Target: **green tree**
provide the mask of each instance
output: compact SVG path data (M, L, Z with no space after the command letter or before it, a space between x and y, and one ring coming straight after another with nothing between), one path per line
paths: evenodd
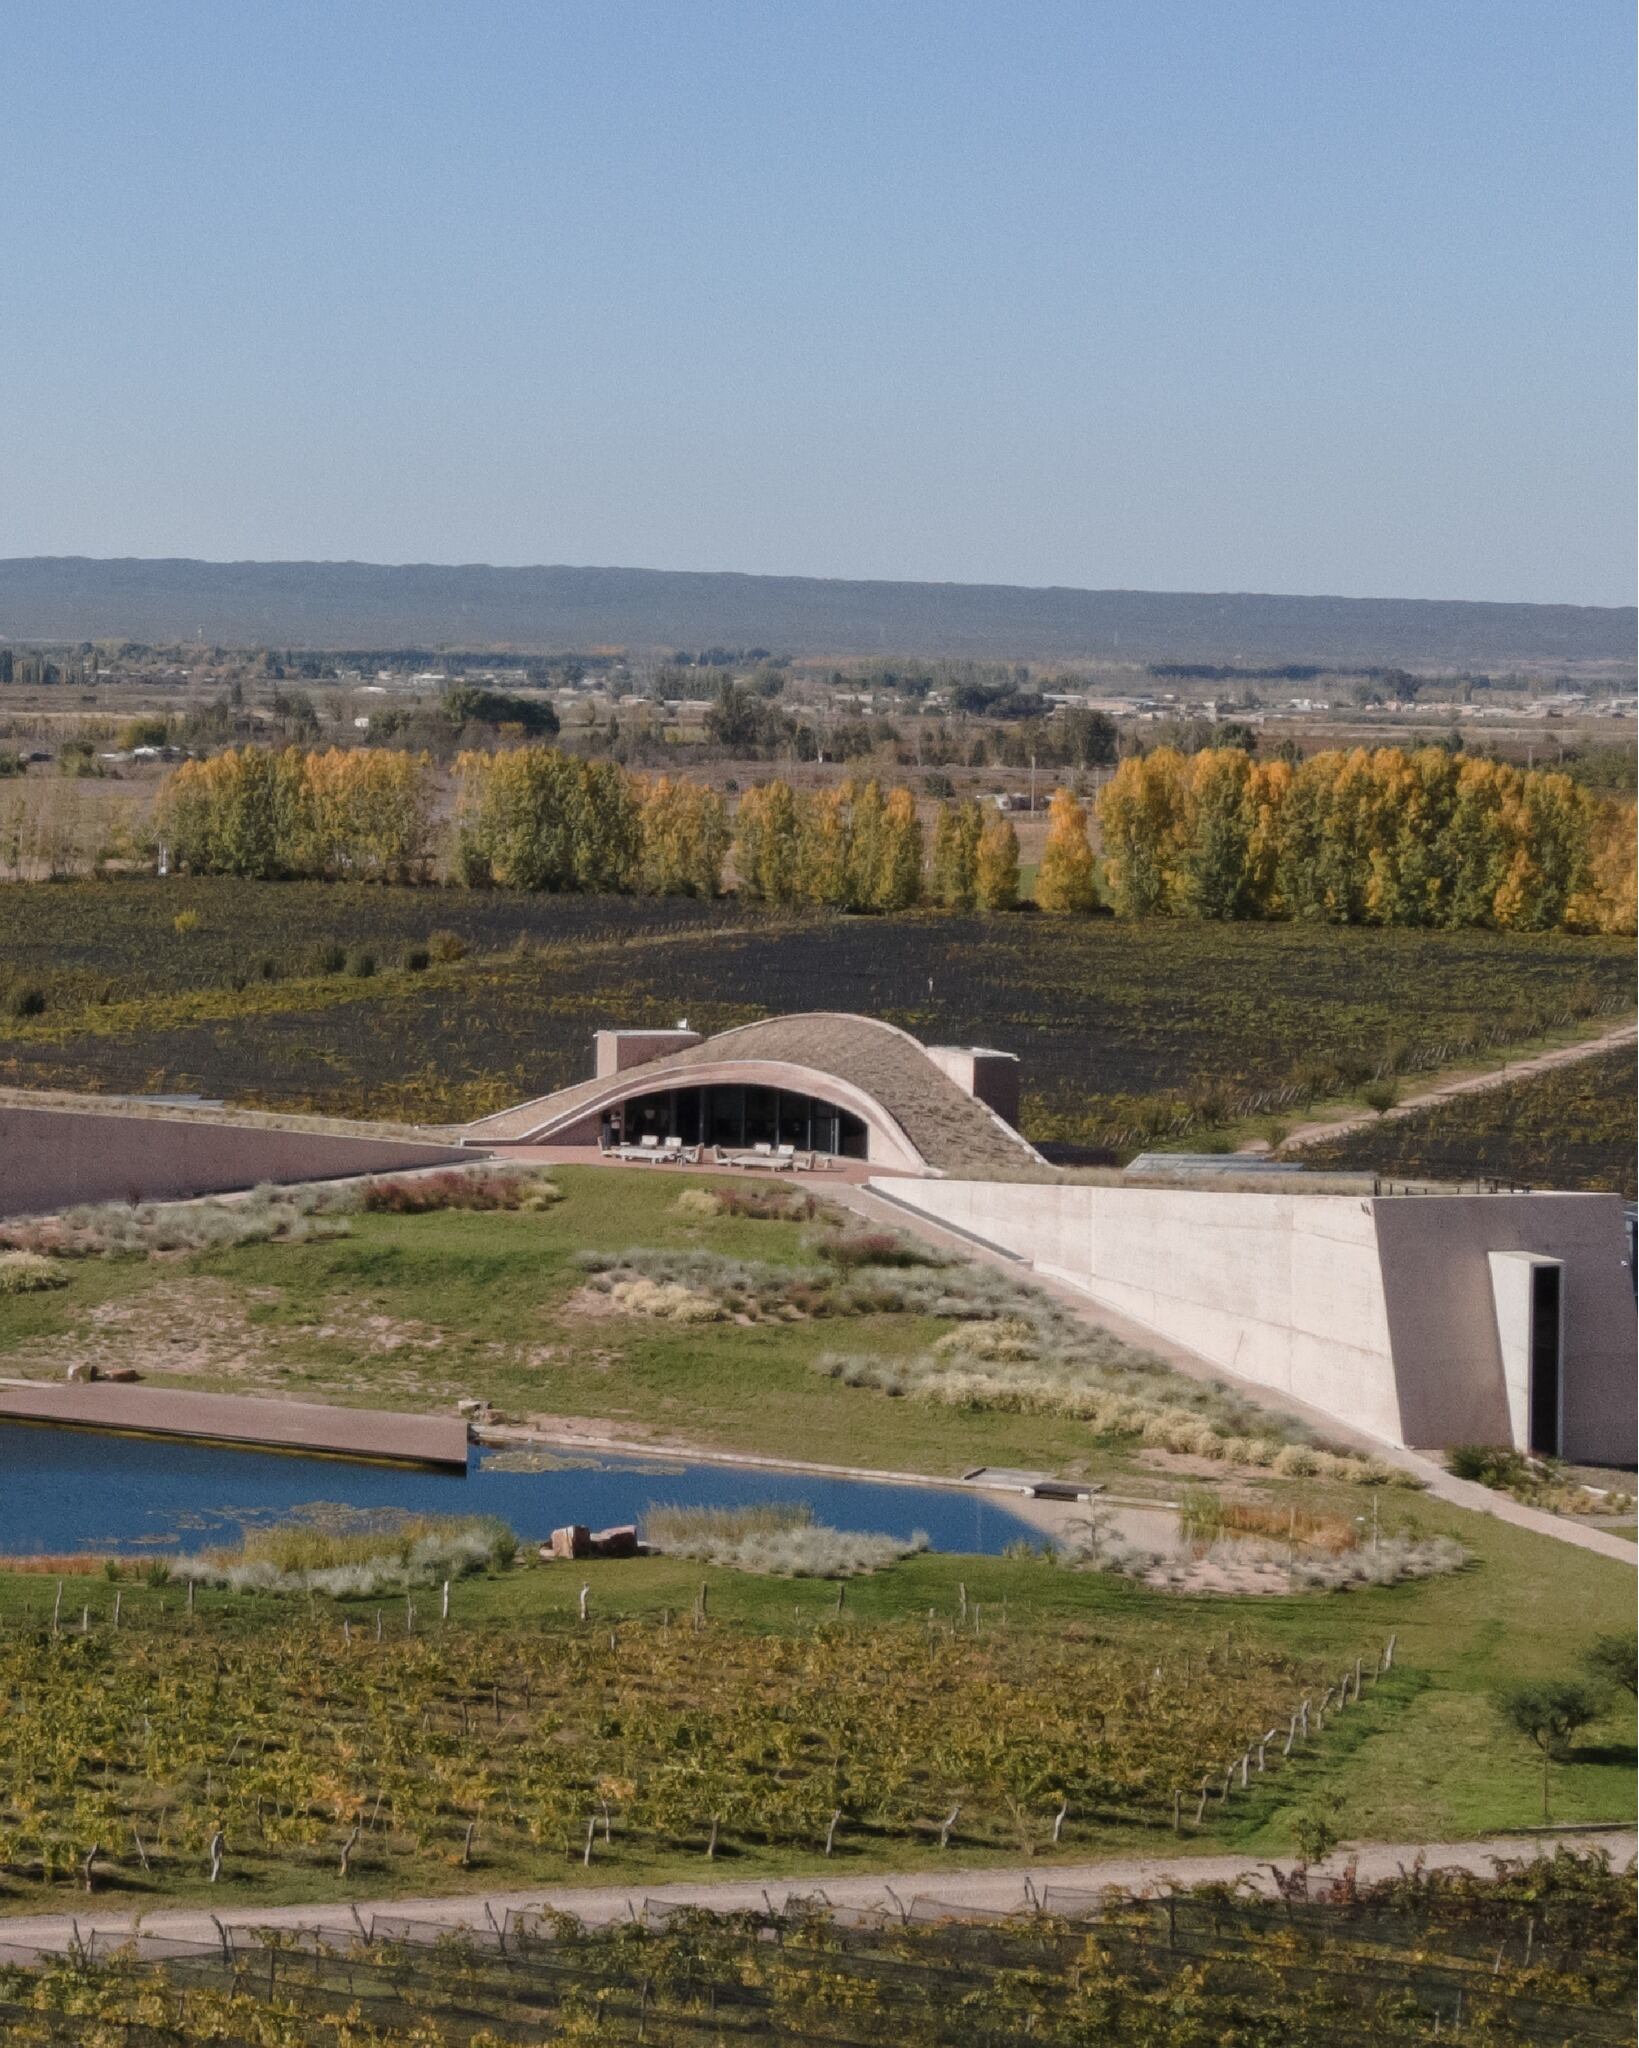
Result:
M1598 1717L1598 1703L1587 1687L1574 1681L1554 1680L1514 1685L1498 1696L1497 1709L1505 1724L1532 1742L1542 1756L1542 1823L1549 1823L1549 1769L1551 1760L1566 1753L1576 1732Z
M642 848L640 808L630 777L614 762L596 761L579 765L573 801L574 883L577 888L592 892L625 892L635 887Z
M555 709L549 701L468 685L458 685L447 692L442 701L444 716L457 728L469 724L481 724L496 728L511 726L532 737L545 738L555 736L559 731L559 721Z
M898 787L889 792L884 804L876 875L872 898L874 908L891 913L911 907L921 899L923 880L923 835L913 795L908 788Z
M1205 919L1228 920L1247 915L1253 907L1254 772L1248 754L1236 747L1201 750L1190 760L1185 778L1187 789L1187 816L1176 868L1177 902L1184 913Z
M1602 1688L1622 1689L1632 1695L1639 1691L1639 1635L1630 1630L1626 1633L1600 1636L1584 1655L1583 1664L1594 1684Z
M959 804L947 803L941 807L936 825L932 861L932 895L943 907L959 911L971 911L977 899L979 846L984 828L983 814L979 804L971 799Z
M885 847L886 806L880 785L874 778L854 791L850 805L850 827L846 907L855 910L878 908Z
M834 786L806 800L800 811L800 893L810 901L835 908L846 908L850 902L853 833L847 788Z
M791 786L779 779L748 789L740 800L735 816L734 869L740 891L750 899L777 904L791 903L803 892L801 812Z

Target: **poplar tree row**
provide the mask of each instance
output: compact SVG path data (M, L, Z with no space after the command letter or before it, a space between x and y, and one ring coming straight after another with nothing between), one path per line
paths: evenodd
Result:
M1165 748L1121 763L1099 803L1105 885L1117 914L1215 919L1263 918L1405 926L1632 932L1635 927L1634 806L1596 797L1561 772L1533 771L1437 748L1335 751L1291 763L1255 763L1239 749L1206 750L1188 757Z
M912 792L899 786L884 793L877 781L850 782L809 795L799 795L781 780L753 787L742 797L735 820L734 867L740 893L754 900L774 904L804 902L850 911L892 911L908 908L923 899L924 839Z
M385 750L269 751L245 748L182 764L166 779L156 822L175 864L193 871L265 879L290 876L418 881L430 873L435 847L433 770L427 757Z
M1255 762L1239 748L1181 754L1165 748L1123 762L1099 799L1102 879L1085 808L1068 788L1054 791L1033 898L1049 914L1086 915L1104 902L1121 915L1632 933L1635 926L1634 805L1595 796L1566 776L1433 749L1328 752L1299 763ZM729 861L739 894L770 905L808 904L855 912L896 912L926 901L957 911L1009 911L1020 898L1019 845L1010 819L970 799L941 806L928 851L912 791L853 781L806 794L777 779L745 791L732 818L724 797L690 779L635 777L609 761L582 761L539 743L458 758L452 867L463 882L531 890L717 896ZM267 752L244 748L178 767L164 789L158 823L178 867L236 875L425 879L440 849L437 771L428 757L381 749Z

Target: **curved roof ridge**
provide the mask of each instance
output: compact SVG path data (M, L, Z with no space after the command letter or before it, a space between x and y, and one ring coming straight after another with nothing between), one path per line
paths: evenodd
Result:
M927 1057L928 1047L907 1030L885 1019L864 1013L839 1010L813 1010L802 1012L774 1012L713 1034L703 1042L717 1043L743 1032L755 1030L771 1024L843 1021L860 1024L900 1038L917 1051Z

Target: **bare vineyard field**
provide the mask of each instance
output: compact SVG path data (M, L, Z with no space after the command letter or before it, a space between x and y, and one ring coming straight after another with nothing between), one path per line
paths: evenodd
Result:
M1446 1180L1496 1179L1543 1187L1624 1193L1631 1201L1639 1190L1636 1168L1635 1061L1631 1051L1616 1051L1478 1093L1458 1096L1431 1108L1381 1122L1332 1142L1305 1148L1304 1162L1315 1166L1359 1169L1389 1176Z
M357 2048L367 2012L370 2041L385 2048L544 2039L671 2048L742 2042L898 2043L900 2048L1086 2047L1093 2041L1154 2048L1209 2042L1333 2048L1340 2044L1449 2041L1475 2048L1627 2042L1633 2027L1633 1881L1600 1858L1560 1854L1504 1865L1487 1877L1421 1869L1369 1885L1294 1876L1280 1902L1229 1898L1209 1884L1154 1899L1044 1885L1040 1912L966 1925L934 1907L816 1911L807 1906L719 1914L654 1904L615 1927L592 1929L556 1912L508 1912L478 1935L378 1914L347 1941L296 1942L273 1931L214 1943L148 1936L137 1953L109 1954L96 1938L43 1969L0 1968L0 2009L19 2048L117 2037L131 2048L249 2039L270 2048ZM133 2016L164 2013L164 2032Z
M45 1006L36 1016L0 1015L0 1081L22 1085L202 1093L262 1106L456 1121L586 1074L591 1032L602 1025L688 1022L710 1032L769 1013L833 1007L879 1014L930 1041L993 1044L1025 1055L1026 1129L1037 1138L1087 1139L1159 1101L1193 1106L1204 1123L1260 1092L1304 1082L1323 1094L1410 1049L1497 1030L1528 1044L1554 1016L1609 1014L1630 998L1633 945L1616 939L1514 934L910 914L893 919L763 914L732 904L188 879L149 880L0 889L0 985L38 988ZM468 957L412 973L404 957L440 929L460 935ZM372 972L318 971L324 949L371 959Z

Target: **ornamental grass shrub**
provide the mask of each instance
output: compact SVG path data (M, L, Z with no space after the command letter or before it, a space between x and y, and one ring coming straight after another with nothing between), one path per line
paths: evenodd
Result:
M459 1519L418 1516L364 1517L359 1527L350 1518L340 1526L300 1519L247 1533L238 1546L164 1560L170 1579L242 1592L319 1593L338 1598L363 1597L424 1587L486 1570L506 1568L516 1555L517 1538L509 1526L490 1517Z
M1363 1544L1349 1551L1297 1559L1289 1568L1293 1590L1348 1590L1361 1587L1386 1586L1453 1572L1470 1563L1470 1552L1450 1537L1389 1536L1374 1546Z
M42 1254L26 1250L15 1250L0 1254L0 1296L16 1295L53 1289L67 1284L68 1276L61 1266Z
M824 1261L843 1270L945 1267L952 1263L948 1257L897 1232L836 1232L814 1238L811 1248Z
M916 1530L908 1540L880 1534L843 1531L815 1522L807 1504L770 1502L735 1508L650 1507L643 1519L645 1538L664 1553L753 1574L801 1578L844 1579L874 1572L931 1547L927 1533Z
M1096 1513L1061 1538L1049 1558L1070 1568L1111 1573L1173 1591L1199 1592L1198 1574L1215 1563L1253 1565L1277 1575L1271 1591L1330 1592L1397 1584L1453 1572L1469 1564L1471 1555L1463 1545L1446 1536L1391 1535L1373 1544L1339 1544L1326 1540L1326 1533L1293 1553L1251 1531L1239 1542L1219 1540L1230 1532L1228 1521L1208 1539L1194 1538L1192 1554L1167 1555L1129 1541ZM1188 1541L1193 1535L1183 1517L1180 1534Z
M677 1281L658 1281L641 1275L609 1282L605 1290L612 1305L622 1313L645 1316L677 1323L698 1323L722 1321L727 1313L723 1306L710 1295L695 1291Z
M562 1200L562 1189L538 1172L525 1167L459 1167L415 1174L377 1177L367 1182L359 1198L359 1206L369 1213L422 1214L445 1210L486 1211L544 1211Z
M261 1185L242 1198L153 1203L107 1203L71 1208L58 1217L19 1218L0 1224L0 1245L57 1257L148 1256L162 1252L214 1250L267 1241L300 1242L348 1235L351 1227L346 1213L356 1202L350 1191L309 1185L286 1187Z

